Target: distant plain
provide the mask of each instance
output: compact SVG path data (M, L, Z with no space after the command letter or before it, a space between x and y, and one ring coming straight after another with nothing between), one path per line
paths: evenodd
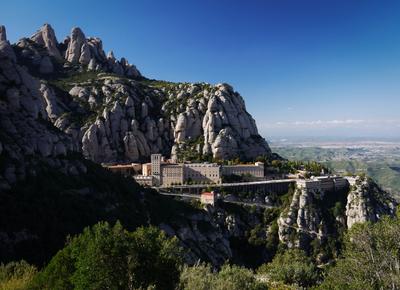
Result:
M275 137L268 140L273 151L290 160L300 160L309 161L314 160L324 164L336 173L345 174L364 173L371 177L386 190L390 192L398 199L400 199L400 139L390 138L362 138L318 137Z

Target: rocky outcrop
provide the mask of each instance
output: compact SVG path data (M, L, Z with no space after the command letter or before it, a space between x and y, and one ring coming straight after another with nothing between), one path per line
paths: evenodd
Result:
M6 30L4 26L2 25L0 25L0 41L7 41Z
M39 45L44 46L47 50L49 55L54 57L59 60L62 58L57 46L58 46L58 42L56 38L55 33L52 27L48 24L44 24L34 35L32 35L30 39Z
M80 147L84 156L98 162L136 161L149 158L150 154L158 152L176 159L186 150L195 150L200 155L223 159L240 156L249 160L260 155L270 155L270 150L264 139L259 136L254 120L247 112L242 97L227 84L219 84L215 86L207 84L181 84L163 83L158 87L153 87L151 81L147 86L133 80L127 80L123 77L136 79L140 76L140 72L123 58L117 61L112 51L106 56L103 50L101 40L97 38L87 38L80 28L73 28L70 35L62 44L58 44L53 29L47 23L29 39L23 39L18 42L17 57L31 63L41 75L51 74L56 69L66 69L70 75L74 64L82 67L75 72L78 76L84 70L98 72L99 76L94 82L73 83L68 91L70 98L57 96L55 91L65 90L65 86L53 89L51 99L47 90L43 90L46 96L46 112L50 111L49 119L53 124L72 138L75 147ZM51 58L58 58L62 53L65 57L64 68L56 68ZM109 76L99 77L105 72L110 72L123 78ZM61 81L68 86L68 80Z
M68 46L65 55L65 59L69 62L73 63L88 64L91 58L90 49L85 36L81 29L77 27L72 29L70 37L68 40Z
M192 265L201 261L206 261L217 267L223 265L227 260L239 262L240 261L244 262L246 255L241 247L246 244L251 248L248 241L249 232L253 229L259 227L262 241L271 235L267 227L262 229L264 209L262 208L250 210L249 208L238 206L233 208L205 206L204 210L198 210L194 213L186 215L185 219L181 219L176 221L167 221L160 224L160 228L164 230L169 236L177 237L183 247L190 250L185 252L185 259L187 263ZM258 248L258 254L261 261L265 258L265 250Z
M394 215L397 205L394 199L386 192L381 189L372 180L365 178L357 177L350 189L346 188L336 191L325 191L300 187L295 190L289 206L283 210L278 219L278 232L280 241L290 247L299 247L309 251L312 241L318 240L320 244L325 242L329 236L335 236L339 232L351 227L356 223L369 221L375 222L384 215Z
M357 177L347 197L346 214L346 219L347 227L350 228L356 223L360 223L368 221L375 222L384 215L392 215L395 213L397 202L385 192L378 187L372 180L365 178Z
M249 157L253 157L266 154L268 147L264 140L257 140L258 132L254 120L247 112L243 100L239 94L233 91L231 86L224 84L218 84L215 94L208 99L207 110L202 122L205 142L203 149L203 154L211 154L217 158L223 159L231 157L230 152L235 152L236 154L240 151L246 152ZM242 141L246 141L242 144L238 144Z
M24 180L27 176L36 174L37 170L38 159L52 167L56 168L61 171L78 173L86 170L82 164L70 164L65 160L58 159L59 156L65 156L67 152L76 149L68 135L54 129L51 121L57 118L60 107L52 90L30 75L26 69L18 65L16 56L13 49L7 41L0 41L0 139L2 146L1 154L2 162L0 173L0 190L9 189L16 181Z
M63 42L68 45L65 54L65 60L73 64L77 64L85 65L89 71L97 71L101 70L108 71L121 76L136 78L141 77L140 73L134 65L129 64L125 58L121 58L121 61L116 59L112 51L106 56L103 50L102 40L94 37L86 38L84 34L80 28L76 27L72 29L70 36Z
M229 237L226 232L215 223L212 221L212 216L204 212L199 213L188 216L186 220L181 222L178 224L170 224L162 223L159 227L163 230L170 236L176 236L180 241L182 246L191 250L186 252L185 259L188 264L194 264L200 260L207 261L216 266L220 266L227 260L232 259L232 252Z
M293 195L291 203L288 209L285 209L280 216L278 220L279 231L278 232L280 241L287 245L289 248L294 247L304 247L313 239L317 239L321 240L326 238L326 230L322 215L321 210L316 207L316 199L321 198L318 192L316 192L301 188L302 189L297 189Z
M246 111L243 101L238 93L234 92L228 85L220 85L212 86L208 84L189 85L175 84L170 84L167 90L162 91L156 90L151 87L146 88L133 81L127 83L115 78L105 78L97 83L96 87L101 87L101 92L97 92L96 99L100 100L99 105L104 108L101 115L93 124L88 124L82 140L84 155L93 160L110 162L125 158L131 161L136 161L142 158L148 158L151 153L160 152L175 159L179 159L179 152L186 150L196 150L199 154L208 155L221 159L230 158L240 156L250 159L257 156L270 154L269 148L265 141L258 134L255 122ZM91 86L76 86L68 93L83 100L88 100L89 92L95 92L95 88ZM162 101L162 107L156 111L155 103Z
M259 136L255 122L247 111L242 97L227 84L212 85L204 83L191 84L185 83L172 83L153 81L141 81L139 72L123 58L117 61L112 51L106 57L100 39L91 37L87 38L80 28L73 28L70 36L62 44L58 44L54 31L47 23L30 38L22 38L14 47L4 40L0 42L3 59L1 63L3 67L1 85L7 100L5 106L10 112L22 109L33 120L41 120L48 122L45 126L54 126L54 131L48 131L61 137L48 137L52 140L40 142L41 153L48 156L55 150L62 153L61 145L55 145L53 140L68 139L68 144L64 144L66 151L73 150L96 162L133 162L148 159L152 153L160 153L178 160L188 151L196 152L200 156L212 156L218 159L241 157L251 160L257 156L271 154L269 147L263 138ZM62 77L49 83L44 76L54 73ZM65 62L62 66L61 57L65 56ZM19 66L22 61L25 67Z

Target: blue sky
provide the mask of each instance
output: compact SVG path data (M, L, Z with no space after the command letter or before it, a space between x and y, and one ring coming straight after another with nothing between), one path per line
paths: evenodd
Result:
M6 26L9 40L13 42L24 36L29 36L44 23L51 23L60 42L68 34L73 26L80 26L87 36L99 36L102 40L106 51L112 49L117 57L125 57L139 68L144 75L151 78L175 81L204 81L212 83L225 82L232 84L244 97L248 110L256 120L260 131L265 137L280 136L400 136L400 1L338 0L257 0L237 1L233 0L163 1L150 0L134 1L46 1L42 0L30 1L2 1L0 13L0 23Z

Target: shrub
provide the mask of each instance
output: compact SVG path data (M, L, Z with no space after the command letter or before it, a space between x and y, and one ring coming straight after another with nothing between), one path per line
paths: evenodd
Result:
M0 290L19 290L26 289L31 282L34 276L37 272L37 269L23 260L17 262L11 262L7 264L0 264Z
M265 289L265 285L257 281L257 280L254 274L251 270L237 266L224 265L219 272L212 273L211 265L203 264L199 264L192 267L186 266L183 269L180 278L179 290L206 290L210 289L217 290L250 290Z
M308 287L313 285L317 282L319 277L317 269L309 257L307 257L303 251L298 249L290 249L282 253L277 254L274 258L271 263L262 265L259 269L257 273L267 276L269 280L280 282L290 285L298 285L304 287Z
M369 223L357 224L352 227L348 233L345 240L345 247L342 258L338 260L336 265L329 270L326 279L320 288L325 289L400 289L400 272L399 268L400 252L400 244L399 240L400 230L400 222L399 218L393 218L385 217L375 224Z
M71 239L63 250L59 251L43 271L38 274L32 285L33 289L134 289L152 287L156 289L173 289L179 278L179 270L181 266L180 251L176 239L169 239L158 229L154 227L139 228L134 232L126 232L118 222L112 227L106 222L101 222L90 228L86 228L83 233Z

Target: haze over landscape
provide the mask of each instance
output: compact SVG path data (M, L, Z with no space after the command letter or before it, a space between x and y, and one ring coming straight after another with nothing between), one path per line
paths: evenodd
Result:
M84 27L86 34L96 36L101 34L106 51L112 49L117 57L123 56L130 60L148 77L173 81L207 82L211 83L228 82L245 98L249 112L255 117L261 134L268 138L275 136L352 136L391 137L400 136L400 119L398 113L400 106L400 83L397 78L400 73L400 36L398 32L400 3L396 1L385 1L385 5L377 1L320 1L316 0L294 1L248 1L245 6L242 1L114 1L112 7L93 1L72 1L56 3L52 1L16 1L4 1L0 14L1 21L8 29L8 38L13 42L23 36L30 35L45 22L51 23L60 39L69 33L72 26Z

